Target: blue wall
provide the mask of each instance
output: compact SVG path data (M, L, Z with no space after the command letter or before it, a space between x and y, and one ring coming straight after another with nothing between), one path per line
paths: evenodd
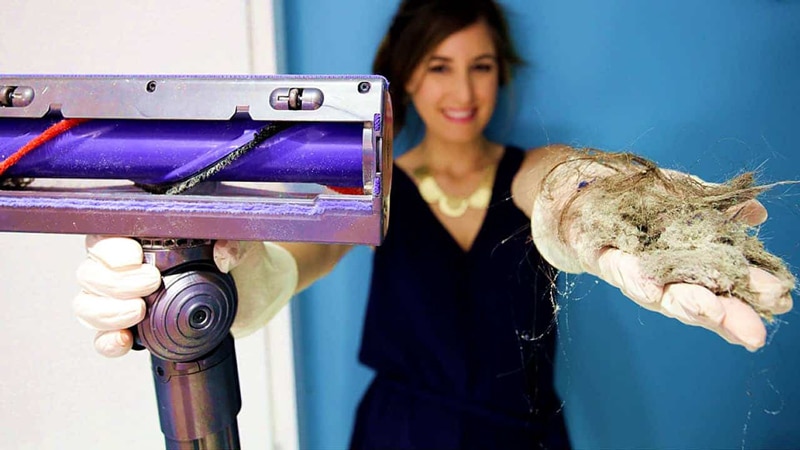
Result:
M797 153L800 148L800 1L791 0L547 1L505 0L516 38L529 65L520 72L491 129L494 138L528 147L554 142L635 151L664 165L689 171L716 182L747 169L760 169L762 181L800 178ZM800 448L800 384L791 379L800 368L800 329L797 312L788 313L770 327L770 345L754 354L729 345L707 331L688 327L638 308L615 291L587 277L569 277L558 320L560 337L558 380L573 441L577 448ZM371 375L356 359L370 268L370 250L361 247L349 255L336 270L294 301L301 442L306 449L338 449L346 446L355 406ZM368 73L374 51L398 1L338 0L287 0L284 4L288 73ZM771 218L760 232L770 250L786 258L794 269L800 266L797 240L798 202L794 187L773 190L764 197Z

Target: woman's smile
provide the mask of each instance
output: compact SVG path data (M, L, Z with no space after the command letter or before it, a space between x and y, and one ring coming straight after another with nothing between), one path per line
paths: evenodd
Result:
M476 118L477 108L444 108L442 112L446 119L452 122L460 124L472 122Z

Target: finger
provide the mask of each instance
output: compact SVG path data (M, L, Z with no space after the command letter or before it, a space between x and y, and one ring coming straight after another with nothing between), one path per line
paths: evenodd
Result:
M788 312L792 308L793 304L792 298L790 294L791 290L791 286L777 277L762 269L754 267L749 267L750 281L750 288L757 294L754 301L756 308L774 314L780 314Z
M102 331L117 330L130 327L136 325L145 317L146 304L141 298L129 299L118 299L98 296L89 292L81 291L73 301L73 310L79 320L87 327Z
M148 295L155 291L161 284L161 275L157 267L147 264L140 264L126 270L112 270L103 263L87 258L79 267L77 271L77 277L80 285L87 291L102 296L117 298L136 298Z
M766 208L758 200L752 199L731 207L726 211L726 215L731 218L733 218L751 226L756 226L765 222L768 216Z
M618 288L628 297L645 308L652 309L657 308L664 290L650 278L644 275L638 257L613 248L609 248L601 253L597 261L600 278Z
M88 235L85 240L87 252L91 258L98 260L112 269L121 269L135 267L142 264L143 260L143 251L140 243L130 238L109 236Z
M738 343L746 347L750 351L755 351L764 346L766 339L766 329L760 317L754 309L739 299L731 297L723 297L718 297L725 308L726 313L721 327L722 335L728 338L730 342Z
M716 295L704 287L697 285L681 283L667 285L664 290L664 294L661 300L662 313L678 320L686 324L700 326L718 332L725 317L726 312L724 307Z
M219 240L215 242L213 253L213 258L216 265L222 273L229 273L234 267L238 265L240 258L240 246L238 241Z
M220 240L215 243L213 255L216 266L224 273L229 273L248 259L257 258L263 255L265 251L264 242L250 241L230 241Z
M132 333L126 329L125 330L107 331L100 331L95 335L94 344L95 350L102 355L108 357L119 357L125 355L132 348L133 342L133 338Z
M766 338L766 330L758 314L747 304L737 298L716 296L712 292L701 286L686 284L674 284L667 287L662 302L662 313L689 325L697 325L715 332L728 342L744 346L750 351L754 351L763 346Z

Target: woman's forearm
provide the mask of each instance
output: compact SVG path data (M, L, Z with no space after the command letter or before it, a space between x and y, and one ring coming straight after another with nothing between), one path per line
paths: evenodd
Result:
M295 259L298 271L298 281L296 293L302 291L318 279L329 273L344 256L354 246L341 244L324 244L293 242L282 242L276 243L290 252Z

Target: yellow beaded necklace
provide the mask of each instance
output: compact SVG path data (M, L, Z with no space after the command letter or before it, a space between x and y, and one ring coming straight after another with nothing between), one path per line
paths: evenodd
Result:
M467 196L451 196L444 192L438 184L427 166L422 166L414 170L413 175L418 181L418 190L425 201L430 204L435 204L441 212L446 216L455 218L463 216L468 208L479 209L487 209L491 198L493 185L495 174L495 165L490 165L486 170L479 184L473 192Z

